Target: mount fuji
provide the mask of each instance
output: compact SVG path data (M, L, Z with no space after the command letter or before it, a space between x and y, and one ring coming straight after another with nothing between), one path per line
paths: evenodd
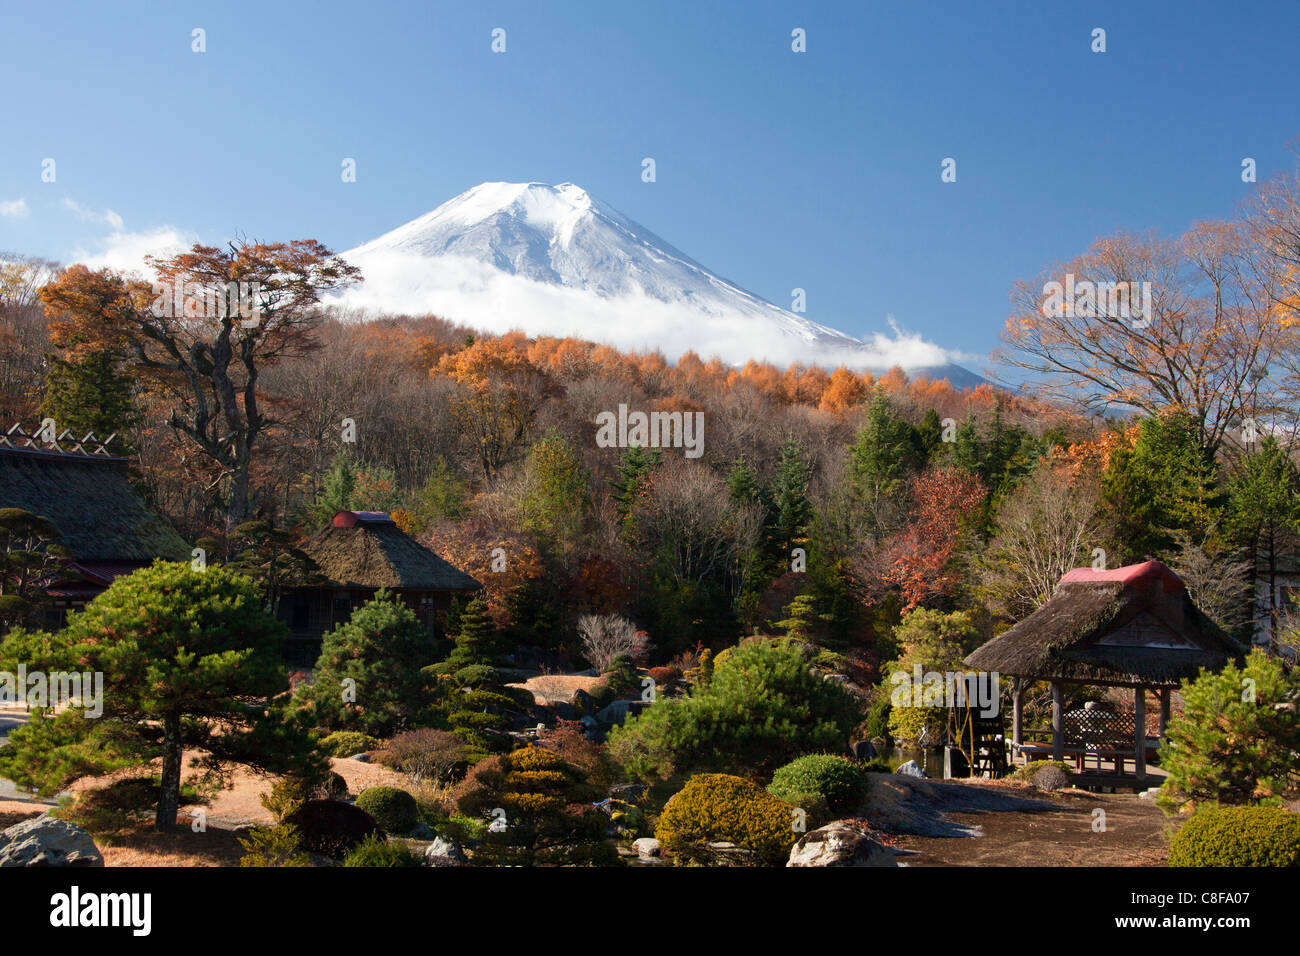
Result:
M394 230L341 255L362 270L365 282L343 293L336 304L368 313L431 313L493 333L519 329L528 334L570 335L630 349L659 349L671 360L688 350L739 364L751 358L782 364L797 362L881 371L898 364L910 373L948 379L957 388L985 381L967 369L950 363L946 350L894 329L894 337L877 334L866 342L778 307L718 276L653 233L572 184L483 183Z

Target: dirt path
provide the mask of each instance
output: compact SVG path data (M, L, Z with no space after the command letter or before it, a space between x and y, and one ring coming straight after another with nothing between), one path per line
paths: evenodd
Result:
M953 828L945 836L925 826L892 828L899 863L914 866L1160 866L1166 865L1165 816L1154 803L1131 794L1093 794L1075 790L1049 795L1027 789L969 784L930 785L933 799L916 799L932 795L914 794L907 804L919 804L924 817L927 803ZM952 793L952 787L960 787L965 793ZM962 829L972 835L960 836ZM972 803L986 804L977 809ZM1103 810L1104 818L1094 813Z

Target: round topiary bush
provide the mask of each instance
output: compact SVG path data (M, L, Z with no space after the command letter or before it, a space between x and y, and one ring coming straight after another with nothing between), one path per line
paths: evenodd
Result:
M797 795L812 794L821 796L831 811L838 812L852 809L865 795L868 782L866 771L846 758L828 754L815 754L798 758L782 766L774 774L768 792L788 803L792 803Z
M797 837L791 807L748 780L727 774L700 774L690 778L684 787L668 801L656 824L655 835L664 850L673 855L677 862L709 862L714 858L707 844L714 842L732 843L749 852L756 863L774 865L783 864Z
M343 867L417 867L422 865L422 859L408 845L400 841L390 841L380 836L372 836L359 844L346 856L342 863Z
M392 833L405 834L412 830L419 821L419 809L415 798L406 791L394 787L380 786L366 789L358 796L355 805L368 813L387 831Z
M1070 770L1069 766L1063 761L1043 759L1028 762L1014 771L1007 779L1012 781L1023 782L1032 784L1036 775L1041 771L1049 767L1055 768L1068 777Z
M1171 839L1169 866L1256 867L1300 867L1300 815L1279 807L1244 806L1204 808L1193 815Z
M348 758L360 753L368 752L377 749L381 743L377 738L355 731L336 731L325 736L320 742L320 749L330 756L337 758Z
M305 850L331 857L340 858L366 838L383 833L372 816L354 805L334 800L308 800L299 806L282 821L297 828L300 844Z

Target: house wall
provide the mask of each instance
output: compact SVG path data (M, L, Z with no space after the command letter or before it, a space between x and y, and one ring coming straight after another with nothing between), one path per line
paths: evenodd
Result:
M290 630L285 650L286 662L293 667L311 667L318 657L324 634L350 619L352 612L374 596L375 589L289 589L280 598L277 616ZM441 622L453 596L451 592L427 591L395 591L396 595L415 612L420 621L437 636L441 636Z

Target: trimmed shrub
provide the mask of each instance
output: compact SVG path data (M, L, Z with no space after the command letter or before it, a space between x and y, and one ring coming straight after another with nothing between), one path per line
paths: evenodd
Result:
M1051 767L1068 776L1071 768L1063 761L1046 759L1030 761L1010 774L1007 778L1008 780L1033 784L1035 776L1043 769Z
M799 835L793 828L794 817L790 806L748 780L725 774L700 774L690 778L682 789L668 801L656 824L655 836L677 862L708 862L713 859L708 847L709 842L729 842L749 851L757 864L782 864Z
M472 860L475 865L618 865L618 854L604 835L610 819L592 804L603 792L589 784L584 773L555 754L533 745L503 755L491 757L476 765L452 794L458 810L465 815L496 821L498 809L504 811L506 827L485 832Z
M377 749L380 745L380 741L376 738L357 731L336 731L324 737L320 742L320 749L330 756L337 758L348 758L360 753L367 752Z
M419 807L414 797L406 791L393 787L379 786L366 789L357 798L355 806L371 815L378 824L385 830L392 833L404 834L410 832L420 820Z
M337 773L331 772L318 782L295 776L287 776L277 781L268 793L263 793L260 798L263 806L281 823L307 800L315 799L342 800L348 793L346 781Z
M831 810L824 796L812 792L796 793L780 798L791 807L805 812L804 832L818 828L832 821L836 815Z
M1300 867L1300 814L1278 807L1256 806L1221 806L1202 809L1193 815L1171 839L1169 865L1195 867Z
M843 687L811 671L798 643L757 638L747 641L716 666L707 689L684 697L664 697L609 733L606 750L634 781L666 780L678 773L694 771L765 774L801 755L844 749L860 718L858 699Z
M418 867L422 865L422 860L408 845L400 841L391 841L379 836L372 836L363 841L347 854L342 864L345 867Z
M864 769L844 757L826 754L815 754L798 758L778 769L773 776L768 792L795 806L804 806L791 800L793 796L811 794L821 797L828 808L835 812L847 810L857 805L865 795L868 782Z
M308 851L340 859L355 846L370 836L383 833L372 816L360 807L334 800L307 800L285 818L284 822L297 828L301 846Z
M284 823L271 827L256 827L237 840L245 852L240 860L239 867L305 867L310 865L308 855L300 849L300 837L295 827Z
M395 768L410 775L417 781L430 780L439 783L448 783L463 773L468 764L468 747L461 738L449 732L431 728L422 728L400 734L392 739L387 748L387 762Z
M657 687L666 690L671 688L682 680L682 673L677 667L671 666L651 667L647 673L650 678L654 680Z
M1038 770L1032 777L1032 784L1038 790L1046 792L1052 792L1063 789L1069 786L1069 777L1067 773L1054 766L1046 766Z

